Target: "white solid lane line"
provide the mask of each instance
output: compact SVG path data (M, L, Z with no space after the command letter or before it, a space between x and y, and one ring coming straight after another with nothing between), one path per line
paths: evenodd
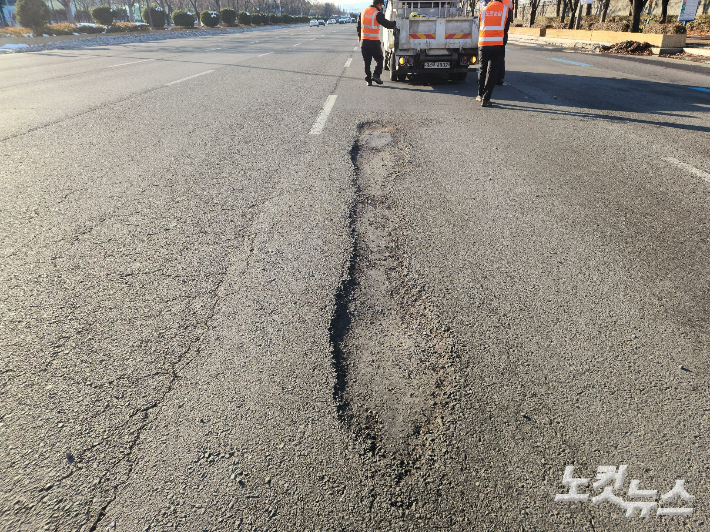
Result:
M321 133L324 127L326 121L334 105L337 95L329 95L324 106L308 134L317 135Z
M115 65L110 66L107 68L111 68L123 66L135 64L149 61L153 61L155 59L143 59L145 60L141 60Z
M345 66L345 68L348 68L350 65L352 61L352 58L350 58L346 61Z
M262 54L261 54L256 57L262 57L268 55L274 54L274 52L270 52Z
M694 175L703 179L710 184L710 173L705 172L689 164L680 161L672 157L665 157L664 160Z
M197 74L184 78L171 82L165 84L165 86L168 86L183 82L215 71L214 69L210 70Z

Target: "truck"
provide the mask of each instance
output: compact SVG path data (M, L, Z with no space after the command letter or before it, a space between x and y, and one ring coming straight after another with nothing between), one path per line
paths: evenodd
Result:
M460 2L448 0L432 1L406 0L387 0L384 13L387 20L396 20L398 26L394 31L381 27L380 37L385 55L384 69L389 70L391 81L429 77L459 81L465 80L470 65L476 64L478 52L478 18L474 16L472 3L464 0Z

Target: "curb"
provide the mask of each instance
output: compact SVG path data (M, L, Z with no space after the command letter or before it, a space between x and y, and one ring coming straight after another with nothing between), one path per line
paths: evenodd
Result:
M694 55L709 57L710 57L710 48L689 48L687 47L682 49L683 52L688 53Z

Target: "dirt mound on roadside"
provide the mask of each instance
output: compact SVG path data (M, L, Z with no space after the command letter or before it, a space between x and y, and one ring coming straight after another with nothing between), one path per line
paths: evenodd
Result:
M652 45L646 42L642 43L635 41L625 41L623 42L617 43L610 46L605 46L600 50L604 53L611 53L629 55L652 55L652 50L651 52Z

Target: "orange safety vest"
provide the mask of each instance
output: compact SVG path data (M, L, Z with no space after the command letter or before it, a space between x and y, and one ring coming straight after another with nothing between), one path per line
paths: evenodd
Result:
M504 46L505 25L508 14L508 8L504 5L499 0L495 0L487 5L481 12L480 18L478 47L487 46Z
M380 24L377 22L376 17L380 10L373 6L369 6L361 12L360 18L361 22L361 37L365 40L380 40Z

